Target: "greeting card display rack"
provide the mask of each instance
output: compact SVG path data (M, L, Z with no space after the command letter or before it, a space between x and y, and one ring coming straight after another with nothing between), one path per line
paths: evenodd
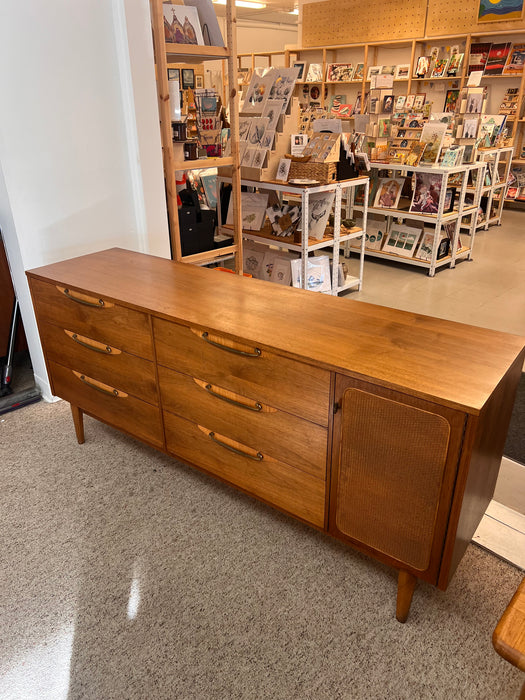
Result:
M262 190L277 192L280 200L301 201L301 232L300 241L291 236L284 237L273 235L267 226L258 231L254 231L243 229L242 234L245 239L284 250L300 253L301 263L301 288L308 289L307 267L309 254L322 250L329 250L332 254L331 295L335 296L350 289L361 290L363 282L364 258L364 248L368 207L369 177L361 177L353 179L333 182L328 184L310 185L301 185L275 181L262 181L242 179L240 183L254 191ZM335 192L333 207L334 223L332 232L326 232L321 241L301 234L308 229L310 200L311 194ZM362 209L361 225L341 231L341 212L343 200L349 198L358 187L365 187L365 205ZM359 256L359 276L348 275L339 285L339 248L354 239L360 239ZM220 233L228 233L232 228L225 225L219 227ZM231 182L230 178L220 176L217 182ZM219 221L221 221L220 202L219 203Z
M231 155L226 157L185 160L177 160L173 146L172 123L168 78L168 63L196 63L209 60L221 60L226 61L230 85L237 85L237 73L236 14L234 0L226 0L226 25L227 29L226 46L215 46L165 42L163 0L150 0L150 5L156 65L159 111L168 218L173 259L189 263L204 264L233 256L235 260L235 271L242 275L242 251L239 158L238 129L238 91L230 89L228 103L229 111ZM234 216L233 230L229 232L233 237L233 244L225 247L190 255L182 255L177 199L176 172L213 167L230 167L232 176L232 196Z
M373 169L390 171L392 176L407 177L421 172L439 176L441 180L439 201L436 214L412 212L407 209L367 206L368 215L372 214L384 216L387 227L395 220L401 219L417 222L434 227L432 250L429 261L413 257L406 257L384 250L375 250L365 247L364 252L366 256L381 258L428 269L428 276L433 277L437 269L446 266L454 268L457 260L464 259L471 260L474 242L479 205L486 164L483 160L472 163L446 168L435 166L413 166L379 163L370 163ZM449 252L438 260L438 252L444 226L451 223L455 224ZM452 211L446 211L445 202L450 176L461 177L461 184L456 186L456 198ZM465 198L469 175L476 172L475 180L476 184L471 205L466 203ZM354 216L355 211L361 211L365 208L367 199L365 194L365 206L357 205L354 191L348 203L350 216ZM459 237L461 225L468 217L470 221L468 230L463 237ZM348 256L351 250L349 246L345 252Z

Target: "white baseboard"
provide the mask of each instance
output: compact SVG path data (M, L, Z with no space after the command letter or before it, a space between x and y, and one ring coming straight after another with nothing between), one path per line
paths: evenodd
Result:
M492 499L475 534L472 541L480 546L521 569L525 570L525 515L514 510Z

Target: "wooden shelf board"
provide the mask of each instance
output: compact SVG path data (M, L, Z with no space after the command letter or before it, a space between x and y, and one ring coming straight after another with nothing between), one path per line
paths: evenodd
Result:
M238 249L237 245L232 245L203 252L191 255L181 257L182 262L189 263L204 263L205 261L214 262L218 258L223 258L231 253L236 253Z
M165 44L167 57L169 62L192 62L187 59L192 59L196 61L207 60L226 59L229 55L229 49L226 47L221 47L201 45L166 43Z
M218 158L210 158L180 161L175 161L175 170L190 170L204 168L233 166L233 159L230 157L220 157Z

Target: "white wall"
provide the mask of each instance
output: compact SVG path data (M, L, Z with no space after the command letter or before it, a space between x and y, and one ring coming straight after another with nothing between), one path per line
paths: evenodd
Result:
M0 88L2 103L0 114L0 223L16 291L19 298L35 374L47 399L50 394L24 274L25 269L89 252L116 246L170 256L167 230L148 0L86 0L81 4L60 0L49 0L43 5L35 0L2 0L0 15Z

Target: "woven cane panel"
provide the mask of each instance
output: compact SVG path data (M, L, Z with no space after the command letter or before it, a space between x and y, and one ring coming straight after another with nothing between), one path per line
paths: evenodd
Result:
M424 36L426 5L426 0L369 0L365 3L360 0L325 0L327 1L303 4L302 46L325 46L337 44L348 44L372 41L415 38Z
M488 22L478 22L479 0L463 0L459 2L455 0L430 0L428 9L427 28L427 36L434 36L450 34L474 33L496 31L511 31L525 28L524 20Z
M340 532L422 572L428 568L438 505L450 433L449 423L442 416L356 389L347 389L344 394L342 409L342 440L336 511L336 525Z

